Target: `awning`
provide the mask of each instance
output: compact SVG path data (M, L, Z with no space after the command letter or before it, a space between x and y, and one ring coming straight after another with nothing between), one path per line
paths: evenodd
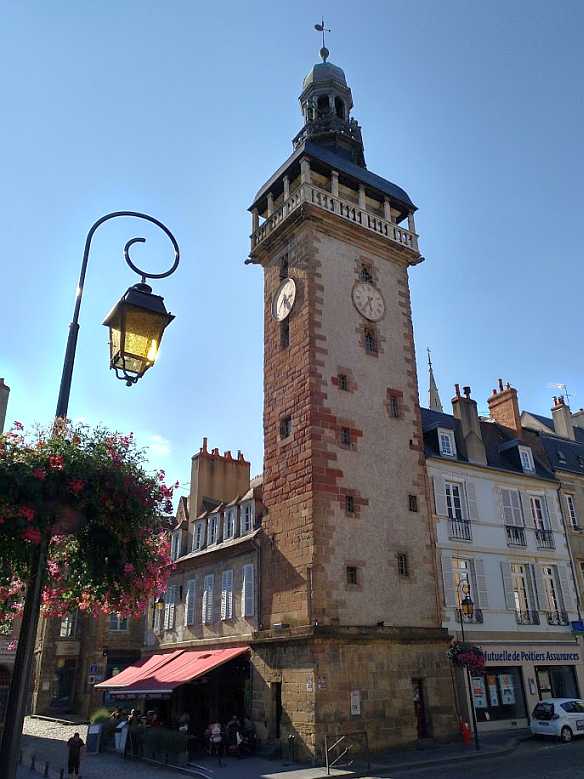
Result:
M249 651L249 646L238 646L223 649L205 650L178 650L167 655L155 655L139 668L135 666L110 679L95 686L99 688L107 688L112 695L142 695L166 693L172 692L176 687L189 682ZM120 677L132 669L136 675L122 680L123 684L119 684ZM167 658L164 662L160 661Z
M174 659L179 655L183 654L183 650L176 650L167 654L160 654L154 655L148 658L144 658L129 666L118 674L106 680L95 685L96 688L105 689L126 687L141 678L149 676L162 666L168 663Z

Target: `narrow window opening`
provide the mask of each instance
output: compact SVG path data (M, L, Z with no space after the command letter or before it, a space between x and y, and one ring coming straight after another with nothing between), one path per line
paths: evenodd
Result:
M338 377L338 383L339 389L343 391L347 391L349 390L349 386L348 377L346 374L339 374Z
M352 445L352 441L351 430L347 427L343 427L341 430L340 438L342 446L349 447Z
M361 267L359 274L359 280L363 282L372 283L373 279L371 272L370 267L364 264Z
M418 503L417 496L410 493L409 498L409 510L412 512L417 512L418 510Z
M351 495L346 495L345 498L345 509L347 513L352 514L354 513L354 497Z
M345 110L344 103L341 98L337 97L335 99L335 111L337 116L341 119L345 119Z
M377 354L378 348L376 335L374 330L370 328L365 328L364 335L365 349L368 354Z
M279 277L281 281L285 280L289 275L289 270L288 255L286 254L282 260L280 264L280 268Z
M280 438L284 439L288 438L291 434L292 426L292 421L290 416L285 416L287 417L282 418L280 422Z
M353 566L347 566L346 570L347 584L352 585L358 585L358 576L357 567Z
M409 576L408 561L407 554L403 553L399 553L397 556L398 562L398 571L399 575L405 577Z
M280 344L282 351L288 348L290 344L289 320L287 319L280 323Z
M391 417L396 418L400 417L400 405L398 396L394 395L390 395L389 402L389 413Z

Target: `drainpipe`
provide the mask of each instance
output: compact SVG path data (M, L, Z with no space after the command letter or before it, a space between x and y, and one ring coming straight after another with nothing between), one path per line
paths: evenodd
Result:
M308 620L309 626L313 626L314 622L313 621L313 569L311 564L307 568L307 604Z
M557 495L560 508L560 513L562 520L562 524L564 532L570 560L570 567L572 575L572 580L576 596L578 619L582 621L582 614L581 603L578 584L577 585L576 570L571 547L569 540L567 529L568 526L563 507L561 497L561 484L559 484L557 488Z
M257 574L256 578L257 584L256 602L257 608L257 618L258 630L263 629L262 618L262 602L261 571L261 543L260 545L255 537L253 543L256 549L256 566Z

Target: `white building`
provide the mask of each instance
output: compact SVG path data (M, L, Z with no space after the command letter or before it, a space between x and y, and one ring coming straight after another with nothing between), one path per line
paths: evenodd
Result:
M519 418L516 390L501 387L489 400L491 419L481 420L467 387L452 400L453 415L422 408L422 419L428 472L433 490L434 512L438 561L442 583L444 625L454 637L461 639L460 601L468 591L474 604L474 616L463 621L465 639L483 648L486 658L485 672L472 677L473 697L479 730L526 726L535 702L546 697L584 695L583 651L569 623L578 619L576 592L556 479L543 458L530 445L530 434L514 424ZM461 715L468 717L467 696L459 691L458 699ZM460 673L459 686L462 691L467 685Z

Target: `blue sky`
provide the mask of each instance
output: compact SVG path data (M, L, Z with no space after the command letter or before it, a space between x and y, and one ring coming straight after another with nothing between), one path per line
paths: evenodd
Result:
M404 187L419 207L417 225L426 262L412 270L413 313L423 402L427 392L425 347L429 345L445 407L455 382L470 384L482 410L498 376L518 387L522 407L546 413L551 405L551 382L567 382L576 408L584 404L581 354L583 270L580 235L584 197L582 56L583 5L579 0L481 3L476 0L418 0L405 5L373 0L363 7L347 0L285 3L261 2L65 2L4 3L0 33L0 62L3 120L0 126L0 239L3 345L0 351L0 374L12 388L8 419L48 423L54 411L67 332L86 230L101 214L121 209L146 211L166 222L179 240L183 260L175 275L154 285L176 317L164 339L158 364L137 386L128 389L109 372L104 315L135 278L123 262L121 250L128 237L144 234L149 240L134 251L153 270L164 268L171 254L161 235L125 220L105 226L96 236L87 279L70 416L136 433L140 443L150 447L151 461L187 486L191 457L205 434L211 446L245 451L256 474L262 465L262 283L260 270L242 265L249 248L250 219L246 210L254 193L291 152L291 140L301 125L297 100L303 77L318 58L319 38L312 25L324 14L333 30L329 37L330 60L345 69L363 131L368 168Z

